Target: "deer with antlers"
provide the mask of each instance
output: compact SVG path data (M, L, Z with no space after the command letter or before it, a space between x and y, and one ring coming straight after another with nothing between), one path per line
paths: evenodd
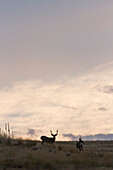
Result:
M42 144L43 146L44 142L47 143L51 144L50 145L54 143L57 135L58 135L58 131L57 129L56 134L53 134L51 130L50 131L50 132L53 137L41 136L40 139L42 140Z
M82 139L81 138L80 136L79 141L76 142L76 149L77 147L78 151L82 152L80 151L83 151L83 143L84 143Z

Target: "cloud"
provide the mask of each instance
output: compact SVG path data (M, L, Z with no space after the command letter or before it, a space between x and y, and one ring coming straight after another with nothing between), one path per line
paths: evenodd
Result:
M107 108L103 107L99 107L98 110L101 111L107 111Z
M77 108L69 106L57 104L52 104L53 106L58 107L64 108L68 109L77 110Z
M29 129L27 133L27 135L36 136L35 130L33 129Z
M90 135L82 136L82 139L85 140L113 140L113 134L96 134L94 135ZM80 137L75 135L68 133L70 134L63 134L64 139L66 137L67 137L72 140L78 140L79 138Z
M103 91L106 93L113 93L113 85L106 85L108 86L104 86Z
M76 135L81 134L82 136L85 134L112 133L113 129L113 120L112 115L113 105L112 107L113 96L109 94L112 93L112 88L113 80L112 82L113 72L113 61L111 63L98 67L77 77L64 77L58 80L50 82L43 81L37 80L32 80L14 83L8 87L4 87L0 89L0 112L1 120L0 125L3 129L4 122L10 122L11 127L14 127L13 131L20 131L22 135L26 135L28 133L32 135L36 135L35 130L41 129L42 133L48 136L50 135L50 128L54 133L58 128L59 132L58 139L64 140L62 134L68 134L69 132ZM36 137L38 140L41 134L37 133ZM34 130L28 131L28 129L34 129ZM105 86L107 91L105 93Z
M32 137L37 137L39 135L36 135L42 133L42 131L40 130L33 129L29 129L27 133L27 135L30 135Z
M67 137L71 139L72 140L77 140L78 138L78 136L74 135L71 133L67 134L63 134L62 133L63 137Z
M110 84L104 86L102 85L103 86L97 85L93 88L101 92L112 94L113 92L113 85L108 85Z

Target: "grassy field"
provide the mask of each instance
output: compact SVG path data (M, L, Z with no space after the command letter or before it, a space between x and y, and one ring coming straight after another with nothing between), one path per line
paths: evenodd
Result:
M16 170L20 169L25 170L76 170L81 169L88 170L86 169L93 170L95 169L100 170L109 170L113 169L113 141L85 141L84 146L84 152L79 152L77 151L75 146L75 142L55 142L54 146L50 146L46 143L43 148L40 141L36 141L17 139L19 140L7 140L3 142L3 140L0 144L0 170Z

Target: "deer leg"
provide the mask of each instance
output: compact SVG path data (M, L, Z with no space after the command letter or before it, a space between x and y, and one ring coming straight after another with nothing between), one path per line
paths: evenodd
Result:
M81 152L81 147L79 147L79 152Z
M83 153L83 147L82 145L81 150Z
M43 140L42 142L42 146L43 146L44 142Z

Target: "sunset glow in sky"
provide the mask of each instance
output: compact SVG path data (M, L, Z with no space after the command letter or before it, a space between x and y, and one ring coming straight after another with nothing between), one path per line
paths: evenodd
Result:
M58 128L59 131L58 140L69 140L69 138L64 137L63 134L85 135L103 133L113 133L113 50L113 1L99 0L36 0L21 0L17 1L11 0L2 0L0 3L0 118L0 127L4 129L4 123L9 122L12 130L14 131L15 136L29 136L30 130L34 130L32 136L38 140L42 134L50 136L50 128L54 134Z

